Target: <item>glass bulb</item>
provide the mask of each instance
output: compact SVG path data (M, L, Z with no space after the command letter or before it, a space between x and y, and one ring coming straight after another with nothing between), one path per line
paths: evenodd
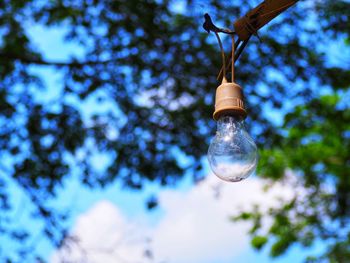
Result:
M208 158L212 171L220 178L226 181L233 182L238 182L248 177L255 171L257 163L257 147L253 140L245 129L243 119L235 116L223 116L218 119L217 127L218 127L216 135L211 142L208 151Z

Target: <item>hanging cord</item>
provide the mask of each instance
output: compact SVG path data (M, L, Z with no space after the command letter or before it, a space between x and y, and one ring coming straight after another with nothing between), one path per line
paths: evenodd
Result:
M230 56L227 63L226 68L229 68L231 65L232 61L236 62L239 58L242 52L248 43L250 36L248 39L242 42L239 38L236 41L234 46L236 51L234 56L234 60L232 60L232 57L230 53ZM221 77L223 72L223 67L222 67L217 77L218 81Z
M226 68L229 68L231 66L232 62L232 57L231 55L233 54L230 54L228 60L226 64ZM239 46L241 42L242 41L238 38L235 43L234 46L235 52ZM223 72L223 68L222 66L217 76L218 81L221 77ZM237 59L237 52L235 55L235 62ZM238 50L239 52L239 49Z
M219 45L221 53L222 59L222 66L223 70L222 83L227 82L226 77L226 61L225 54L221 40L219 35L218 32L214 32L217 38Z
M230 67L228 66L226 66L226 61L225 54L222 43L220 38L219 33L223 33L228 34L232 36L236 33L235 32L229 29L224 28L220 28L214 25L214 24L211 19L211 18L207 12L204 16L205 20L204 24L203 22L203 27L208 33L213 32L214 32L218 41L220 48L222 59L222 66L219 74L221 78L221 72L222 74L222 83L225 82L227 82L226 75L226 68Z
M235 55L235 42L234 35L231 35L232 40L232 44L231 59L231 82L234 83L235 77L235 72L234 65L235 59L234 61Z

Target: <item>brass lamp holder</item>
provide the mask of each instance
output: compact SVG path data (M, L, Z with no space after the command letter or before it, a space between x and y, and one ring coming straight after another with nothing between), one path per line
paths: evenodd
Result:
M215 106L215 111L213 115L213 119L217 121L221 116L226 115L235 115L246 119L247 113L244 107L243 96L242 88L237 84L233 82L227 83L229 82L224 82L216 89Z

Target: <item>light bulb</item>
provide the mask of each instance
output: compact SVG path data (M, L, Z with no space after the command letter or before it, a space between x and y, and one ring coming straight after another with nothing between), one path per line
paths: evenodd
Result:
M238 182L248 177L255 171L257 164L257 147L253 140L245 129L243 117L237 116L223 115L219 117L217 124L217 132L210 144L208 152L208 159L212 170L215 174L217 176L223 180L231 182Z

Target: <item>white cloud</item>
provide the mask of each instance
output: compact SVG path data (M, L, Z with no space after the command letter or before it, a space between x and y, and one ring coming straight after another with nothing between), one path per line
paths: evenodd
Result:
M51 263L62 262L64 257L67 262L85 262L102 263L115 262L120 263L153 262L184 263L231 262L236 257L249 248L248 224L241 222L236 224L228 220L230 216L238 213L241 209L248 208L253 204L257 203L264 209L278 204L278 197L291 198L294 191L292 187L276 184L267 192L263 191L264 182L260 179L251 178L239 183L226 183L219 180L213 175L209 175L208 178L187 192L176 190L163 190L159 196L159 206L165 212L157 225L151 226L126 218L116 206L108 201L102 201L96 204L87 212L79 217L72 231L72 235L79 238L79 243L66 241L66 245L54 253Z
M144 239L146 233L139 230L144 229L141 224L129 223L122 213L115 205L108 201L101 201L96 204L88 211L79 217L70 235L72 237L67 239L64 245L60 250L55 252L51 259L51 262L99 262L103 263L128 262L139 262L138 260L143 257L143 248L145 244Z

